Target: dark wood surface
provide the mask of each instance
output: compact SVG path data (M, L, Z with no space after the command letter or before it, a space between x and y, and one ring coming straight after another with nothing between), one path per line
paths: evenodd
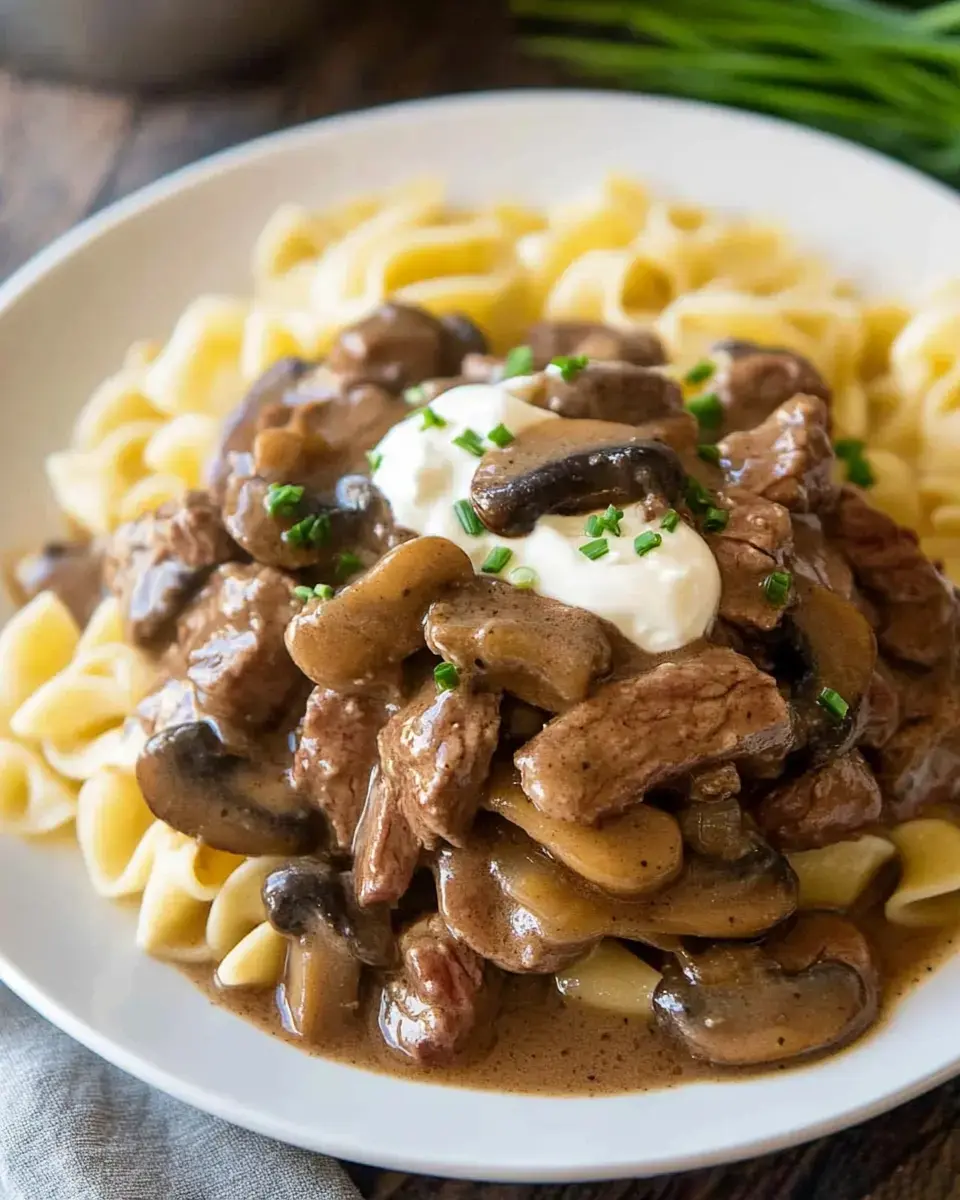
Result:
M0 280L58 234L87 214L168 171L221 148L294 122L398 99L500 86L520 86L560 82L550 69L525 61L512 44L508 21L497 1L354 0L318 23L317 38L286 61L263 66L229 82L195 94L142 97L111 94L19 78L0 69ZM800 1148L733 1166L642 1181L586 1185L527 1187L457 1183L350 1168L365 1194L397 1200L431 1197L444 1200L958 1200L960 1196L960 1080L855 1129Z

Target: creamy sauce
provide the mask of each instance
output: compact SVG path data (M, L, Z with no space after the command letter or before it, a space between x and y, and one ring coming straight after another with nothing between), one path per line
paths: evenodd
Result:
M344 1030L334 1045L308 1046L281 1027L273 991L232 991L216 987L209 966L184 968L210 998L300 1048L360 1068L416 1080L489 1090L540 1094L599 1095L656 1089L697 1080L732 1079L803 1067L816 1060L757 1069L718 1069L691 1059L681 1048L641 1021L602 1013L559 996L551 976L508 977L501 1010L485 1045L482 1039L456 1065L432 1068L417 1067L385 1048L376 1027L377 995L367 995L360 1017ZM884 980L882 1013L865 1038L871 1038L904 994L923 980L955 949L956 929L909 930L892 926L877 913L856 918L870 939Z
M483 437L486 448L493 448L486 435L501 423L515 435L532 425L559 417L522 401L523 378L498 385L476 384L454 388L435 399L429 407L446 425L425 427L420 413L392 428L377 448L381 459L372 479L388 500L398 524L419 533L445 537L462 547L478 570L493 547L508 547L513 553L503 578L518 567L528 567L536 573L536 589L543 595L587 610L612 623L625 637L650 654L677 649L702 636L714 619L720 596L720 578L715 558L701 536L683 521L671 533L646 520L641 505L628 506L621 522L621 537L607 536L608 553L592 561L579 551L592 538L583 531L589 514L541 517L531 535L506 539L485 531L479 537L468 534L457 519L453 503L467 498L479 459L453 442L468 429ZM634 550L634 538L648 530L662 536L662 544L641 557Z

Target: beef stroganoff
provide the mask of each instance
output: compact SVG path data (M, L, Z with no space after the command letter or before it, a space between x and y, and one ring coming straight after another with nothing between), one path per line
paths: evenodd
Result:
M904 976L928 961L960 917L960 791L955 579L960 579L960 486L955 482L960 290L944 287L920 310L864 300L775 228L661 200L616 176L582 199L541 212L509 205L459 211L428 181L317 214L292 205L273 215L255 247L252 298L199 297L163 343L138 343L80 413L71 448L49 456L49 480L75 535L16 562L12 579L22 607L0 635L0 831L38 836L73 824L94 888L106 898L139 897L137 945L206 976L237 1008L276 1012L292 1035L329 1053L396 1070L413 1066L484 1084L611 1090L667 1080L694 1064L750 1068L826 1053L865 1032Z

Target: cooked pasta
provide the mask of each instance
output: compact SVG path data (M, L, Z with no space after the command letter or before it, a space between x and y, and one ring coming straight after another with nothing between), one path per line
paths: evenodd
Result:
M838 842L819 848L789 853L787 857L799 880L799 908L811 910L824 909L846 911L853 907L877 875L883 865L896 856L896 847L887 838L866 834L856 839Z
M902 870L898 887L886 902L885 913L887 920L896 925L913 926L937 926L955 923L960 917L960 829L950 821L938 818L921 818L898 825L890 835L899 852Z
M267 875L283 861L277 858L263 857L247 860L231 874L214 900L207 920L206 939L214 958L218 962L217 979L222 986L234 987L271 985L279 981L286 951L286 941L267 923L261 890Z

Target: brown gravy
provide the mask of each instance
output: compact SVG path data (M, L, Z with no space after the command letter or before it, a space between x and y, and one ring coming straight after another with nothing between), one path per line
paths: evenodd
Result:
M555 1095L599 1095L650 1090L698 1080L756 1075L756 1069L718 1069L697 1061L650 1026L637 1020L606 1014L563 998L554 988L552 976L508 977L492 1046L480 1044L453 1066L430 1068L414 1065L385 1047L376 1028L378 994L367 996L356 1024L337 1039L336 1044L309 1046L282 1028L273 990L235 991L218 988L208 966L184 968L214 1004L221 1004L272 1034L320 1056L363 1069L426 1082L486 1090ZM960 931L953 929L911 931L889 925L879 914L857 919L871 940L884 981L882 1015L865 1037L871 1037L900 998L952 953ZM792 1063L773 1070L791 1069Z

